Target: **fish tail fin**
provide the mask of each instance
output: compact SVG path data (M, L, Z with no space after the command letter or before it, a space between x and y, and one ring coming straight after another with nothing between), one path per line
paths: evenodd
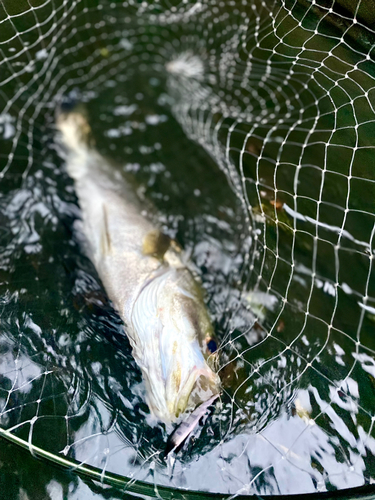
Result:
M87 173L87 163L84 158L94 145L90 126L87 117L87 113L85 109L82 105L78 105L70 109L66 109L61 105L56 112L56 126L60 134L59 138L64 147L74 159L74 161L69 161L67 165L68 173L72 178L77 179L81 177Z
M77 107L70 111L66 111L61 108L56 112L56 123L57 129L61 132L62 140L65 146L70 150L76 151L84 147L88 147L92 145L91 132L91 128L83 110Z

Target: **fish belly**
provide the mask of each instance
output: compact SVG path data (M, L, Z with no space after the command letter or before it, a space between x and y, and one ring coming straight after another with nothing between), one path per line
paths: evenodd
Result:
M108 179L104 183L102 174L91 176L85 176L76 181L76 191L82 212L83 228L89 247L89 255L94 264L110 298L126 323L128 323L134 302L141 288L150 275L161 266L159 259L143 255L143 241L155 228L140 212L140 208L127 200L125 189L119 190L117 186L112 186Z

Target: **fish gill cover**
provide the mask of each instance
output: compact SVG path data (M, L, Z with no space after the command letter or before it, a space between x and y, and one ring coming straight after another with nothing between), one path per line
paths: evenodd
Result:
M375 284L373 271L375 219L375 51L374 10L367 1L308 0L91 2L84 0L1 0L0 5L0 291L1 316L0 345L0 435L63 464L81 464L96 479L115 473L131 480L125 486L130 491L143 481L150 484L148 495L158 495L163 486L229 494L298 494L355 487L373 482L375 475ZM62 102L84 102L98 150L123 174L132 176L139 196L157 208L154 214L166 233L184 248L206 291L206 302L215 325L217 368L224 389L214 411L175 457L173 469L164 456L169 431L163 424L150 421L141 374L134 360L121 322L108 301L95 269L87 258L76 228L80 215L74 189L64 169L64 159L56 140L55 111ZM34 478L22 486L33 497ZM11 456L2 451L2 470Z

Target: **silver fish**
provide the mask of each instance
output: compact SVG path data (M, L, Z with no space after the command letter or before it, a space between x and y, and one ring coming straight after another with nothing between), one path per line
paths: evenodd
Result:
M212 326L203 299L201 287L182 261L182 255L174 242L164 234L143 215L144 203L140 201L133 186L98 153L90 142L90 127L84 115L76 110L58 113L56 121L61 140L67 152L67 173L74 179L75 187L82 213L83 232L89 245L89 255L103 283L107 293L124 322L135 359L142 372L146 390L147 403L152 413L161 421L167 424L174 422L187 409L191 409L220 393L220 379L207 362L205 354L207 341L212 338Z

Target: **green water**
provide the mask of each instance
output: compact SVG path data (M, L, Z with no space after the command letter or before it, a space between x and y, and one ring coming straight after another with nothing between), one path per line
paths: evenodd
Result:
M149 495L156 495L157 485L222 493L288 494L340 489L368 484L374 476L374 324L375 284L372 267L374 214L374 112L365 95L372 97L374 68L365 56L372 43L371 34L360 32L366 49L357 47L358 32L345 34L345 43L338 44L338 22L321 22L318 11L304 17L303 7L291 3L289 17L277 2L208 6L202 11L190 4L175 5L86 2L50 2L4 6L2 33L1 113L0 195L0 426L32 445L108 472L150 483ZM172 473L163 456L168 433L164 426L151 424L140 371L134 362L122 323L109 303L93 265L86 256L75 227L80 213L71 180L65 172L63 155L55 139L54 112L63 99L85 102L97 149L120 171L132 175L140 195L153 202L152 215L190 256L191 267L201 277L219 345L219 369L224 393L212 416L179 455ZM123 498L123 494L40 461L2 439L0 451L0 497L40 499ZM182 54L195 55L204 73L191 77L171 73L166 66ZM337 38L310 35L318 25L319 33L333 33ZM307 51L302 62L297 58L303 46ZM292 66L297 76L284 80ZM247 60L254 61L248 74Z

